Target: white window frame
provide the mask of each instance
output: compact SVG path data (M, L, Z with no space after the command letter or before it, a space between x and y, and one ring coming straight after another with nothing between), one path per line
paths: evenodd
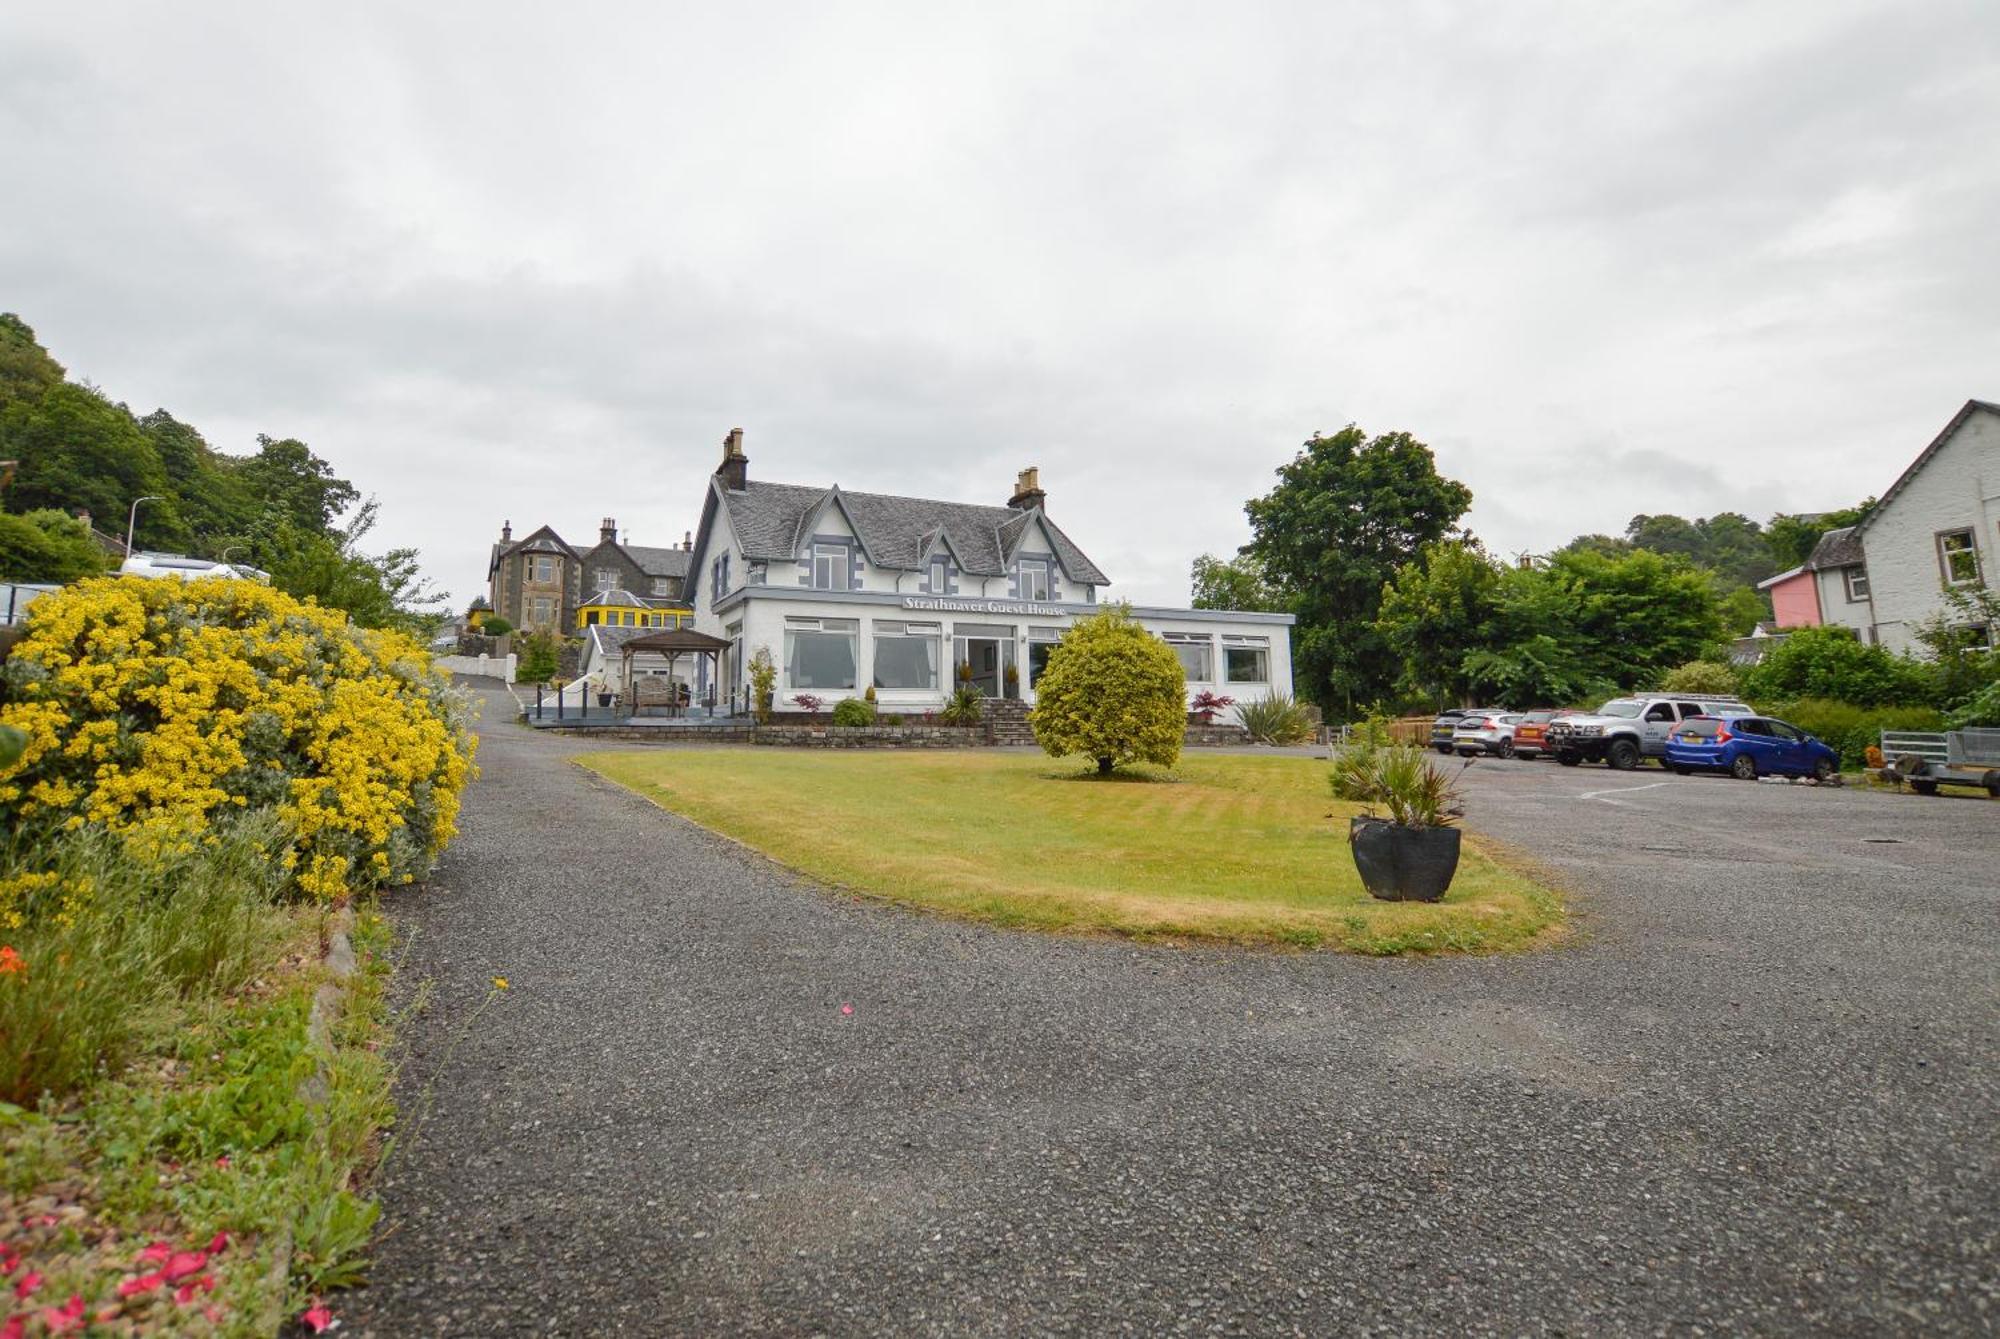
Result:
M871 681L879 692L907 692L937 694L942 692L947 668L943 642L943 627L941 622L914 622L902 620L872 620ZM928 642L931 646L930 669L932 681L927 687L892 686L882 683L879 672L881 661L879 646L885 640Z
M1843 577L1845 594L1848 603L1861 603L1867 601L1870 594L1868 577L1865 566L1852 566L1843 569Z
M1231 635L1225 635L1223 639L1221 666L1223 681L1228 684L1241 685L1267 685L1270 681L1271 665L1270 644L1268 638ZM1262 671L1260 676L1252 678L1236 678L1231 671L1229 657L1231 651L1245 651L1255 653Z
M1019 598L1024 601L1046 602L1050 599L1051 579L1049 566L1045 562L1022 562L1018 569Z
M1186 682L1191 684L1212 685L1217 682L1214 676L1216 669L1214 639L1211 635L1175 632L1161 633L1162 640L1175 650L1177 658L1181 658ZM1204 673L1198 676L1182 655L1182 648L1198 648L1202 652Z
M536 554L529 557L529 580L539 584L550 584L557 580L556 559L550 555Z
M859 619L789 618L785 620L781 671L785 692L854 692L859 676ZM844 685L800 685L794 682L795 636L801 633L819 635L844 635L848 640L850 664L850 682Z
M847 546L815 543L811 547L812 589L843 591L851 589L851 559ZM827 565L823 576L822 563Z

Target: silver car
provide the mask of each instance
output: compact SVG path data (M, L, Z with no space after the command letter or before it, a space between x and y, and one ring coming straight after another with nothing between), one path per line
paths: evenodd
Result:
M1462 756L1470 757L1482 754L1503 758L1512 758L1514 728L1524 713L1478 711L1461 718L1453 733L1453 750Z

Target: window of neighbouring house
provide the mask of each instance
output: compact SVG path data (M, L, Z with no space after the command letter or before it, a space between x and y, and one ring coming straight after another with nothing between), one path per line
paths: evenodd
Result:
M940 686L941 624L878 620L873 623L874 643L874 684L877 689L936 692Z
M855 687L858 619L787 619L784 638L786 688L793 690L850 689Z
M1269 682L1269 650L1268 639L1232 635L1223 637L1225 680L1230 683L1260 684Z
M1190 683L1213 683L1213 643L1211 638L1205 635L1177 633L1165 633L1163 638L1181 661L1185 677Z
M599 593L604 593L618 588L618 575L614 569L597 569L591 574L595 591Z
M600 612L594 609L589 609L584 612L584 622L586 626L598 624L600 620Z
M673 594L672 578L656 576L651 579L651 593L656 596L668 596Z
M717 557L711 564L711 606L728 592L729 574L729 554L725 552Z
M1979 578L1979 559L1972 531L1967 529L1939 533L1937 539L1940 567L1945 584L1954 586L1977 582Z
M531 603L531 622L540 625L546 625L554 619L553 601L551 597L545 596L536 596Z
M536 555L530 558L530 580L539 583L550 583L556 580L556 561L553 556L543 555Z
M832 590L846 590L850 588L850 564L848 551L845 545L813 544L812 549L812 586L817 589Z
M1846 596L1848 602L1863 602L1869 597L1869 584L1865 567L1858 567L1843 568Z

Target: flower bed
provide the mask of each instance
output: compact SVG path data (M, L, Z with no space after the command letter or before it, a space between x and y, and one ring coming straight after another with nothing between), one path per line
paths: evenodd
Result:
M0 820L30 843L89 825L117 833L141 860L192 850L224 815L270 810L279 819L280 848L271 852L304 893L328 899L422 874L450 837L473 754L464 705L419 646L400 634L351 627L344 616L248 581L111 578L82 582L35 601L24 636L0 673L0 723L25 731L28 745L18 761L0 773ZM51 890L50 871L28 868L0 884L0 928L21 923L24 901Z

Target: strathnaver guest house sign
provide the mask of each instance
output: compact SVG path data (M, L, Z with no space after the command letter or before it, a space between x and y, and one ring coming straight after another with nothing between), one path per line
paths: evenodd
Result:
M1064 617L1070 612L1057 605L1014 600L964 599L922 596L904 596L901 607L913 611L1031 616L1040 617Z

